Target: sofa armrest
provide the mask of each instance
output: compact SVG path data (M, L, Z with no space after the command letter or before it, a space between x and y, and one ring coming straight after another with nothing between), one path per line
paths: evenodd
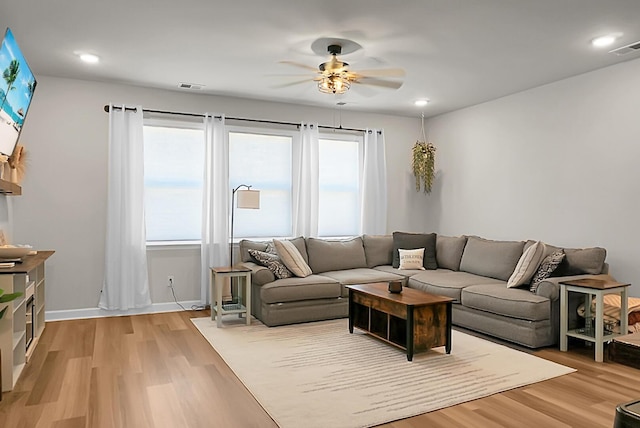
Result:
M275 281L276 277L272 271L265 267L257 264L253 262L242 262L241 266L251 269L252 273L252 284L259 286Z
M553 281L545 280L538 285L535 294L547 298L552 302L558 300L560 295L560 287L558 283Z

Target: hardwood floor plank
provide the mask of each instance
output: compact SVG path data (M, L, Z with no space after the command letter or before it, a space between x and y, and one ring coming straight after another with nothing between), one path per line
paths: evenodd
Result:
M53 402L58 400L63 378L64 378L66 370L66 363L64 351L50 351L47 354L44 364L43 364L27 402L27 406L37 404L41 404L47 402Z
M278 428L274 422L192 324L189 318L211 316L207 310L160 314L67 321L49 323L14 390L4 394L0 406L0 428L163 428L167 427L204 428L214 427L237 428L253 427ZM574 345L566 353L550 348L526 352L577 369L574 373L437 411L382 425L389 428L454 427L492 428L497 427L612 427L616 405L640 398L640 370L609 362L594 363L592 349Z
M180 399L172 384L164 384L162 385L147 386L147 394L150 405L154 426L159 427L165 426L170 427L187 427L188 425L179 403Z
M92 368L90 380L90 387L88 415L88 427L95 428L123 428L122 422L120 404L118 397L117 381L120 374L118 370L112 367L105 366Z
M154 427L153 423L152 410L148 397L148 391L144 373L137 373L118 376L117 394L119 402L119 406L121 417L123 427L150 428Z
M57 421L52 424L52 428L85 428L86 424L86 420L85 417L77 417L75 418L61 420Z
M60 391L60 396L65 398L56 406L55 420L62 420L82 418L84 420L87 414L90 384L83 379L89 379L91 375L91 357L89 357L72 358L67 361L65 373Z

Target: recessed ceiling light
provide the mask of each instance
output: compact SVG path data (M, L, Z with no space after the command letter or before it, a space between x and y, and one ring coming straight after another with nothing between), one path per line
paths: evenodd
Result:
M86 63L93 64L98 63L100 59L97 55L86 53L82 53L84 54L79 54L80 59L84 62Z
M597 47L604 47L609 46L615 42L618 38L620 34L608 34L610 35L606 35L595 38L591 41L592 46Z
M414 102L415 106L421 107L426 106L429 102L429 100L425 99L419 99L421 100L417 100Z

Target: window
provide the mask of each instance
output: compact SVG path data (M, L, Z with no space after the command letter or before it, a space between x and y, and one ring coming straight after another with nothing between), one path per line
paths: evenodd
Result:
M197 241L201 240L202 194L204 171L204 132L200 124L154 122L146 119L144 129L144 156L145 216L147 241Z
M254 130L228 128L229 148L229 181L232 189L242 184L249 185L254 189L260 190L260 210L235 209L234 237L240 238L255 237L287 237L292 235L292 148L295 132Z
M293 155L299 142L297 131L238 128L228 130L229 146L229 171L231 189L244 184L262 192L260 210L235 209L234 238L244 238L290 237L293 233L292 208L294 183L292 183L292 172L298 168ZM360 231L360 188L363 151L362 136L338 134L320 135L319 144L319 188L318 235L322 237L341 237L358 235Z
M321 135L319 142L319 202L318 235L322 237L335 237L354 236L360 234L360 191L362 156L362 138L357 136L341 135L329 136Z

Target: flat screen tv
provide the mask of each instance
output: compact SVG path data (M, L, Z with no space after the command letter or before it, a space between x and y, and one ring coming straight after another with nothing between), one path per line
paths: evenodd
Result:
M0 153L10 157L16 145L28 111L36 85L36 80L13 36L11 30L7 27L0 50Z

